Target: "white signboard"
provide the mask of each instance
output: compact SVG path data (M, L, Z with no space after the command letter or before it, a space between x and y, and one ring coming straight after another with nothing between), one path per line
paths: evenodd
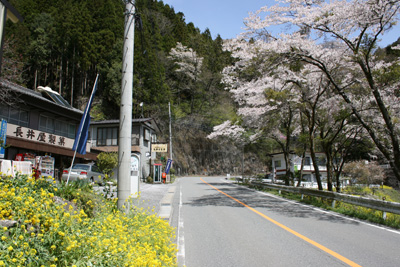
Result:
M138 197L139 187L139 177L140 171L139 173L140 167L139 169L140 163L140 161L138 156L133 154L131 154L131 175L130 186L131 188L130 193L134 198Z
M168 145L166 144L152 144L152 152L167 152L168 150Z
M53 134L38 130L36 130L20 126L8 123L7 130L7 136L18 138L25 140L37 142L49 145L67 148L72 149L74 143L74 139L69 138L62 136ZM88 152L90 152L90 148L87 143L86 150Z

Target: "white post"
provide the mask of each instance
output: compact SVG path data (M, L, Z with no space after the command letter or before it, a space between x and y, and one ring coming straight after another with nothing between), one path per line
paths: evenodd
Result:
M169 107L169 131L170 139L169 137L170 141L170 159L173 160L172 151L172 132L171 119L172 121L171 116L171 112L170 101L168 105ZM172 167L172 162L171 164L171 169Z
M131 194L131 189L133 189L133 185L131 185L131 172L130 168L131 160L131 144L132 122L132 103L133 81L133 70L134 48L134 37L135 17L134 19L135 8L133 0L126 1L124 36L123 61L122 66L121 100L120 113L119 138L118 149L118 160L119 164L118 169L118 179L117 194L118 200L117 205L120 210L125 205L126 210L128 207L126 202Z

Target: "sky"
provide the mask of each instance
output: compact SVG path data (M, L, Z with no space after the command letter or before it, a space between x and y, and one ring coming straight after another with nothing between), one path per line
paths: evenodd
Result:
M270 6L277 3L273 0L163 0L164 4L167 4L173 7L176 13L181 11L185 16L186 23L193 22L193 24L203 32L208 27L214 39L219 34L224 39L234 38L240 33L244 32L244 26L243 22L244 18L248 17L249 12L255 12L262 7L267 5ZM384 47L396 41L400 36L400 23L389 32L384 35L381 42L379 42L379 46Z

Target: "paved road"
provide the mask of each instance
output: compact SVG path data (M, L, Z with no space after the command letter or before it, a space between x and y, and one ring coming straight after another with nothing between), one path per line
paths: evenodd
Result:
M176 183L176 187L171 224L177 228L178 260L180 266L196 267L205 266L253 266L387 266L400 266L400 232L375 226L292 202L270 195L254 191L228 182L221 177L188 177L179 179Z

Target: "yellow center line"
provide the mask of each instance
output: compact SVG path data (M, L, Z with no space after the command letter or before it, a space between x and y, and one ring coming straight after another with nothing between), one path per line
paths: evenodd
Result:
M260 212L244 203L233 197L206 182L201 178L200 178L202 182L208 185L219 192L226 196L230 198L247 208L264 218L276 225L289 232L307 242L322 250L336 258L349 265L350 266L357 267L361 267L361 266L350 260L333 251L322 245L302 235L282 224L276 221Z

